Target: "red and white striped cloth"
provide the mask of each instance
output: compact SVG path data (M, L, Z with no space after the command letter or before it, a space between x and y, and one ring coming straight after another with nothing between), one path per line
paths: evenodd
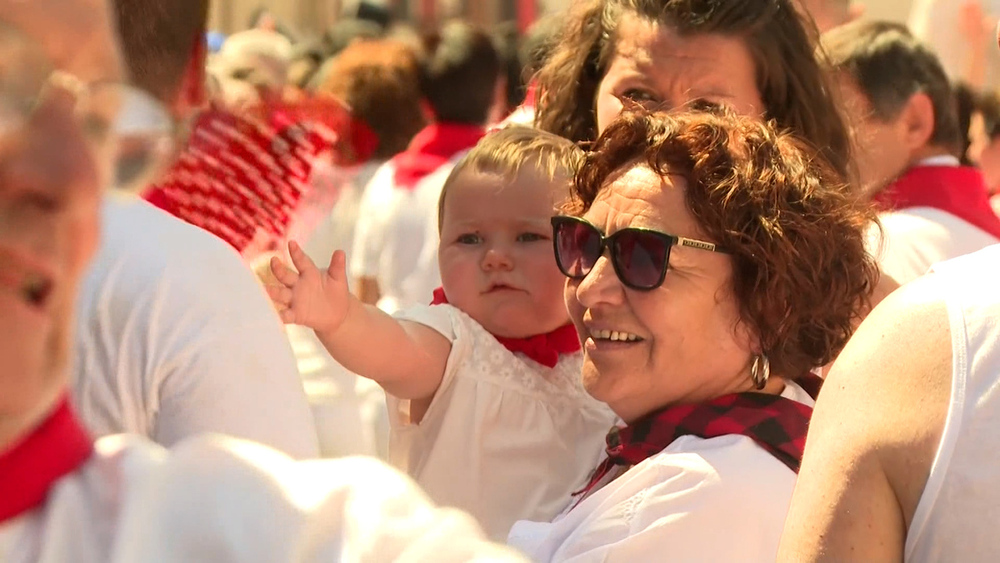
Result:
M367 126L353 118L346 107L331 99L310 99L292 103L270 102L237 112L222 108L213 108L201 114L194 123L188 145L162 180L143 195L146 200L180 218L215 234L233 246L249 261L263 253L277 249L283 244L290 228L304 208L318 204L331 207L336 200L337 193L311 194L309 179L314 165L320 158L329 158L344 169L365 161L373 152L377 141ZM306 216L323 215L312 210Z

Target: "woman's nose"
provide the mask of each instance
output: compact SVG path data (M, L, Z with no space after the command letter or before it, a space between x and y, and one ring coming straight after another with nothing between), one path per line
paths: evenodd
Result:
M576 289L576 297L580 304L588 308L603 304L616 304L624 301L624 289L608 257L604 254L597 261L586 277L578 282Z

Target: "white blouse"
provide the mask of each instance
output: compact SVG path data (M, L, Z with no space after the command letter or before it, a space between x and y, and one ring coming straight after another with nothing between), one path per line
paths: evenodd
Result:
M487 542L473 519L457 510L434 507L409 479L377 461L365 458L297 462L268 447L220 436L194 438L168 451L137 436L111 436L98 442L96 454L83 467L57 482L42 507L0 525L0 560L4 563L155 563L209 561L216 563L444 561L524 561L518 554Z
M775 561L780 537L796 479L795 473L747 436L727 435L710 439L688 436L677 439L662 452L647 459L594 493L550 523L521 521L513 525L507 545L520 549L537 562L628 562L647 561L736 562ZM803 389L790 382L781 396L812 406L814 402Z
M420 424L410 424L408 400L388 399L391 429L389 453L390 461L413 477L437 504L459 507L477 517L492 539L505 539L512 523L520 519L550 520L564 508L572 492L583 487L602 454L606 436L616 418L610 409L587 394L580 380L582 353L563 356L555 368L547 368L522 355L510 352L480 325L462 311L450 305L411 308L396 317L430 326L453 343L442 383Z

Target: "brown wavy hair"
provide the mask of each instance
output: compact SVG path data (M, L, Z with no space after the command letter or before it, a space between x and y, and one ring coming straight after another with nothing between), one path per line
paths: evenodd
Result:
M569 14L560 40L546 64L538 73L537 124L540 128L562 135L576 142L591 141L597 137L595 109L596 95L615 53L617 27L622 18L632 15L670 27L682 35L713 34L742 38L747 46L755 64L757 88L765 105L765 118L773 120L781 127L795 132L821 150L824 156L844 177L852 178L850 143L847 126L833 99L828 78L818 63L813 37L816 31L810 33L790 0L580 0Z
M402 42L390 40L360 40L353 43L324 65L322 80L316 90L316 95L329 95L346 103L356 115L371 127L379 141L374 157L378 159L387 159L405 149L412 137L426 125L421 105L419 54Z
M739 307L741 319L753 331L775 372L793 379L834 359L852 334L857 320L869 309L870 296L878 281L878 268L865 246L867 228L877 224L875 212L845 187L842 175L796 135L776 132L775 124L738 116L718 106L702 104L689 113L626 112L601 135L576 176L568 212L583 215L617 170L645 165L661 175L678 175L686 180L685 204L710 239L727 250L733 263L732 291Z

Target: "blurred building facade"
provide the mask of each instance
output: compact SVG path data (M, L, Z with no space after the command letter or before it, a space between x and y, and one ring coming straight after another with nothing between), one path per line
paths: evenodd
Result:
M365 0L388 9L397 20L405 20L417 25L424 24L430 25L434 22L453 17L461 17L473 22L487 26L504 21L518 21L526 25L543 13L566 8L572 0ZM261 8L266 8L282 23L306 35L317 34L329 27L341 14L357 8L358 0L217 0L212 3L211 29L231 33L248 28L251 20Z

